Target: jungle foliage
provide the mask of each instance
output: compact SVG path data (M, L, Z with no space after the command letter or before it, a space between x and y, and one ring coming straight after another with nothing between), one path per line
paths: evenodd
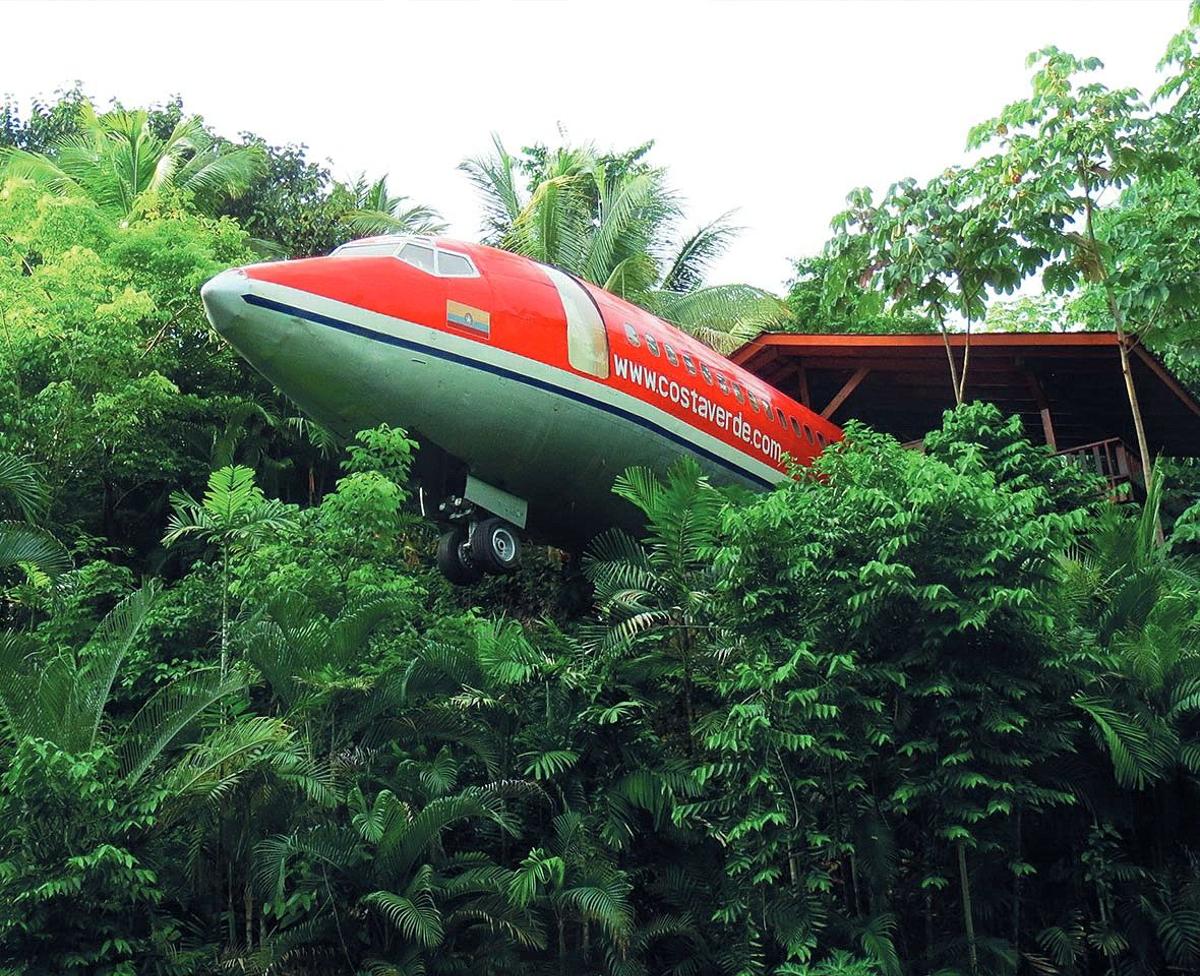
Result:
M370 180L340 187L299 148L220 140L179 106L101 112L70 91L24 118L0 111L0 377L0 974L699 974L819 976L1159 974L1200 970L1200 506L1165 460L1138 504L1113 505L1098 485L1026 440L1020 421L973 401L949 411L920 454L858 424L793 481L757 496L716 488L693 463L623 473L613 490L645 516L642 534L603 533L581 560L589 597L557 553L533 552L520 574L455 591L432 570L430 530L413 516L407 480L417 447L401 430L381 426L340 444L252 373L207 329L197 292L209 275L270 249L319 252L362 230L436 225L437 214ZM1123 310L1125 329L1185 362L1192 353L1191 276L1167 259L1194 228L1194 156L1200 53L1189 32L1171 42L1164 95L1133 148L1153 155L1084 236L1068 229L1079 191L1059 183L1064 221L1020 267L1059 267L1064 299L1028 301L1013 318L1036 327ZM645 152L532 147L511 158L500 146L467 168L495 201L487 233L499 244L554 254L652 308L706 292L704 263L728 237L723 221L677 237L678 203ZM893 221L878 239L852 216L788 298L792 310L834 309L839 328L937 327L952 306L978 323L1015 245L996 198L964 194L955 170L938 183L939 207L973 207L959 248L917 266L898 241L940 232L921 185L900 184L870 221ZM1033 132L1001 151L1028 153L1046 181L1066 175ZM1043 121L1033 114L984 126L981 141ZM1070 75L1083 64L1054 52L1038 63ZM1045 219L1042 183L1029 199L1031 227Z

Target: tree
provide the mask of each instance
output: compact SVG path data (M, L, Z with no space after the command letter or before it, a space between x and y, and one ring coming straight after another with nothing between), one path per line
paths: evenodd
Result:
M1163 164L1153 153L1152 133L1136 89L1110 89L1097 82L1078 83L1075 76L1098 70L1102 63L1096 58L1080 59L1051 46L1033 54L1028 61L1035 68L1032 97L1007 105L1000 115L973 128L967 145L977 149L998 140L1001 150L992 178L993 194L1004 192L1010 222L1041 253L1042 281L1049 292L1065 291L1083 280L1102 288L1110 321L1117 334L1123 375L1137 434L1139 452L1147 464L1151 459L1130 364L1130 351L1134 338L1127 329L1126 314L1113 272L1112 251L1098 235L1097 214L1104 189L1125 187L1140 173L1150 173Z
M787 304L790 316L785 330L814 333L857 333L888 334L930 331L935 325L921 315L886 307L885 297L879 290L862 286L860 274L846 274L856 262L838 261L826 254L794 261L794 276L788 284Z
M0 961L34 970L70 972L113 966L112 972L132 972L130 957L149 958L154 951L145 913L153 913L162 895L140 842L172 795L163 785L171 770L163 755L191 732L198 718L215 703L245 686L241 676L220 677L209 671L181 677L153 694L132 718L114 730L108 713L117 676L128 653L143 631L158 588L152 583L126 597L102 620L86 648L46 654L28 634L0 633L0 739L4 761L0 784L0 808L5 826L0 835L0 936ZM91 908L85 916L78 912L80 898ZM225 762L241 754L236 746L225 755Z
M972 324L984 318L990 293L1013 291L1039 263L1042 252L1024 242L1003 213L999 202L989 191L997 165L996 159L985 159L971 167L952 167L922 185L909 178L893 184L877 206L868 188L855 189L848 197L849 208L834 218L835 235L827 247L835 283L855 279L859 288L877 288L892 308L901 313L914 312L935 323L944 341L955 403L964 403L970 360ZM965 324L962 360L957 362L949 340L956 317Z
M595 587L597 606L608 627L596 646L601 653L622 653L635 646L651 658L661 658L660 675L679 682L687 738L694 733L696 670L705 668L705 661L719 646L719 623L712 615L713 589L717 582L711 562L725 496L702 477L695 461L683 460L673 466L664 485L651 470L638 468L626 471L614 482L614 492L637 507L645 516L648 534L641 544L617 529L598 538L585 558L585 571Z
M665 170L651 167L644 159L651 143L622 154L601 154L592 146L534 147L514 158L496 137L492 153L465 161L461 167L484 198L485 236L489 242L562 269L644 307L716 347L728 350L782 316L781 305L763 291L744 285L707 286L703 284L710 262L725 250L736 232L726 214L681 238L676 235L682 209L676 193L668 187Z
M1010 469L998 477L976 438L958 440L949 431L955 419L980 408L966 407L947 414L946 436L924 457L852 423L843 442L823 455L814 474L726 513L725 539L714 560L730 602L727 623L735 636L722 676L718 706L705 723L712 772L702 813L723 835L740 839L727 870L736 884L726 912L754 939L768 935L797 959L833 938L852 939L887 972L896 972L904 956L929 970L957 963L977 972L1010 968L1022 925L1002 938L995 906L980 906L980 885L1010 892L1019 904L1024 862L1019 827L1075 800L1053 780L1055 764L1070 754L1072 735L1082 722L1055 703L1080 679L1047 611L1056 588L1058 558L1085 523L1085 509L1060 511L1036 472L1043 454L1021 439L1020 424L983 416L983 432ZM890 913L903 904L907 923L896 925ZM993 932L979 931L982 918L992 918ZM836 892L821 904L810 892ZM945 895L957 890L957 907Z
M10 148L0 155L0 171L9 177L28 178L62 196L87 196L113 219L128 219L149 194L164 194L172 190L190 196L201 210L211 213L223 198L243 192L262 165L262 157L254 147L222 151L197 115L180 120L164 139L152 132L148 112L116 110L98 115L88 101L80 107L78 132L58 140L45 154Z
M432 235L441 233L446 229L435 210L419 204L412 204L406 196L390 196L386 175L371 183L361 174L354 183L347 186L352 205L343 219L348 228L358 237L385 234L405 234Z
M220 673L224 678L230 670L230 589L233 557L251 548L272 533L287 527L294 514L283 502L266 498L255 482L252 469L233 465L213 472L202 500L198 501L185 493L172 494L173 511L163 540L165 545L170 546L190 536L215 545L219 551L221 568Z

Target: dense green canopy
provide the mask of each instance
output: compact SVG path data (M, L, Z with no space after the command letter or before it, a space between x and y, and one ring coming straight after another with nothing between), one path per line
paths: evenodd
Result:
M1120 505L986 403L962 402L916 453L858 424L793 481L755 496L716 489L693 462L622 473L613 489L646 516L641 534L602 533L577 564L538 549L520 573L456 591L431 568L432 530L414 516L407 481L418 446L387 425L338 442L252 372L208 328L197 293L208 276L264 253L320 254L358 232L437 229L439 216L380 179L340 185L300 147L221 139L179 105L99 113L75 90L20 114L0 109L0 974L537 974L811 976L1152 974L1200 970L1200 492L1190 463L1162 458L1134 502ZM852 330L1115 327L1187 371L1196 349L1200 40L1189 30L1170 42L1160 101L1092 84L1089 64L1051 48L1034 58L1034 90L973 133L980 159L876 193L854 190L823 255L801 261L787 300L707 281L710 263L734 233L724 217L687 233L682 203L648 146L608 154L585 144L492 151L463 165L485 197L487 240L560 265L719 342L745 329L786 324ZM1036 275L1051 294L1005 305L997 296ZM950 360L946 378L962 396L970 363Z

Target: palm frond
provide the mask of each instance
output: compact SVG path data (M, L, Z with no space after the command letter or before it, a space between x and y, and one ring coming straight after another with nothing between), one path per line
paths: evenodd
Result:
M492 134L493 150L491 154L469 159L460 164L459 169L465 173L482 198L484 221L483 234L487 241L497 243L508 235L525 207L516 184L515 161L505 148L498 135Z
M436 210L419 204L406 207L398 206L396 210L391 211L364 209L356 209L349 212L343 217L343 222L352 235L365 237L389 234L407 234L429 236L441 234L446 230L446 225Z
M0 499L8 498L27 521L35 521L44 515L49 501L49 493L39 470L32 462L18 455L0 452Z
M432 869L429 865L423 865L414 874L403 895L381 890L370 893L363 898L363 903L378 911L407 939L427 947L433 947L440 944L444 936L441 914L434 900L431 889Z
M68 550L47 530L22 522L0 521L0 569L27 564L34 566L49 577L57 577L71 569L72 561Z
M710 264L724 252L741 229L731 223L732 212L727 212L699 228L681 243L661 281L660 289L667 292L687 293L703 287Z
M159 584L152 580L120 601L102 620L94 632L92 641L100 645L101 651L87 662L79 677L77 696L80 719L88 730L88 742L95 741L120 665L143 627L159 591Z
M119 751L121 773L128 783L136 783L162 753L204 712L218 701L243 689L246 684L245 676L235 672L223 678L211 669L182 677L165 686L148 700L130 721Z

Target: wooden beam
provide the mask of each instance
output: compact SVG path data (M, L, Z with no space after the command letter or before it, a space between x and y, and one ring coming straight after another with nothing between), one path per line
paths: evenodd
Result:
M820 414L823 419L829 419L832 415L858 387L866 376L871 372L867 367L860 367L841 388Z
M1026 370L1024 376L1038 408L1041 420L1046 444L1050 447L1052 451L1057 451L1057 441L1048 402L1043 389L1036 375L1030 370Z
M811 408L811 398L810 394L807 369L802 363L798 368L799 397L801 403L805 406Z

